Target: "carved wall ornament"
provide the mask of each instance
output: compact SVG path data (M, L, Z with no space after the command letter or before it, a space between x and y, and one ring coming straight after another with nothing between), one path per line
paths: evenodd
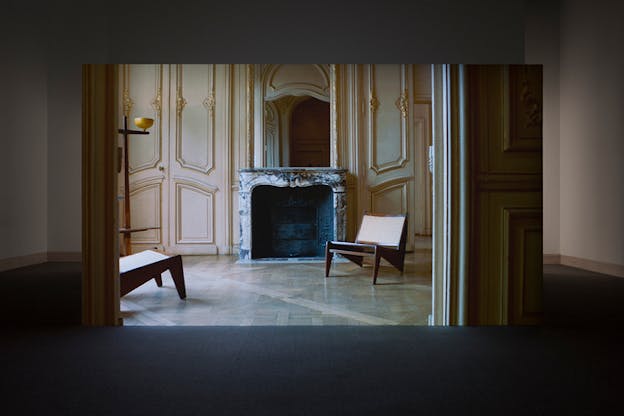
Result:
M214 89L210 92L209 96L204 99L202 103L205 108L209 111L211 118L214 114L215 105L216 103Z
M404 119L407 118L408 106L408 94L407 90L404 90L404 91L400 96L395 102L395 104L401 113L401 114Z
M123 91L123 99L122 97L123 103L123 110L124 114L126 117L130 117L130 115L132 108L134 104L133 100L131 99L129 95L129 91L127 87L125 87Z
M158 115L159 119L161 117L162 107L162 89L159 87L157 91L157 94L155 98L151 103L152 108L155 110Z
M176 101L176 110L178 117L182 115L181 114L183 110L187 103L186 99L181 95L182 92L181 89L178 91L178 95Z
M369 104L369 105L371 113L375 113L377 109L379 106L379 102L378 100L372 92L370 97Z
M525 122L525 127L540 127L542 120L542 112L540 100L534 95L526 78L523 78L521 84L521 90L520 97L521 101L524 106L524 113L526 117Z

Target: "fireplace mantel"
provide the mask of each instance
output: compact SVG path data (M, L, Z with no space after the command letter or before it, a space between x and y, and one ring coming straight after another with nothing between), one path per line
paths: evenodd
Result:
M280 187L307 187L317 185L324 185L331 188L333 196L334 220L334 240L344 240L346 233L346 169L326 168L318 168L277 167L279 168L247 168L239 170L239 189L240 241L240 249L239 256L241 260L252 260L252 196L254 188L261 185Z

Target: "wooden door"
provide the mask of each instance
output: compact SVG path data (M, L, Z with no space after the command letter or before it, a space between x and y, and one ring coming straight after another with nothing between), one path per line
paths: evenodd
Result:
M536 324L542 318L542 68L538 65L468 65L466 69L467 123L470 158L469 162L471 195L469 275L468 282L468 324Z
M168 147L170 156L168 177L169 185L169 251L179 254L210 254L225 253L229 251L226 235L229 229L226 215L227 193L229 174L229 129L226 120L229 102L229 65L183 65L171 65L171 97L169 110L171 122Z
M413 249L415 230L415 194L425 196L425 189L415 189L414 180L415 163L413 122L414 118L413 104L413 66L405 64L370 64L363 67L363 87L366 113L364 130L366 146L361 146L362 155L361 159L366 161L365 190L361 194L360 206L361 210L358 216L358 224L364 211L388 214L399 214L408 213L408 229L407 250Z
M300 103L293 109L291 118L290 157L290 166L299 167L330 167L330 112L329 103L314 98L310 98Z
M159 227L155 229L131 234L133 251L155 248L174 254L206 254L229 253L231 249L230 203L230 136L228 107L230 103L230 65L137 65L121 65L121 114L128 114L130 122L135 116L152 117L156 120L148 136L130 136L130 194L132 227Z
M166 249L168 237L166 223L168 212L168 182L165 169L168 164L167 135L168 128L167 117L163 117L163 103L167 102L168 65L134 65L120 65L120 81L119 126L123 127L123 117L128 116L128 129L138 129L134 124L134 117L149 117L154 119L154 125L148 129L150 135L129 135L128 147L130 206L131 228L153 227L157 228L131 234L132 252L153 248ZM122 171L119 177L120 224L124 224L123 213L124 180ZM123 136L119 135L119 146L123 148Z

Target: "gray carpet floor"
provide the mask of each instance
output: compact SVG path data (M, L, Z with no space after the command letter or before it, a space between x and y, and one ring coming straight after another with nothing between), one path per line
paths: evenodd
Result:
M622 384L624 336L624 280L561 266L544 266L545 325L537 327L348 327L157 327L85 328L80 326L80 264L47 263L0 274L1 315L4 328L0 336L1 394L3 407L21 415L148 415L407 415L472 414L539 415L543 414L586 415L619 414Z

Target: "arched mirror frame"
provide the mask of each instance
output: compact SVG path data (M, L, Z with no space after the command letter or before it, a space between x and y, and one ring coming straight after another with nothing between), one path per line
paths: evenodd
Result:
M337 120L338 116L337 109L337 74L336 64L323 65L319 64L313 64L327 79L329 88L325 91L311 87L304 83L295 83L275 94L268 96L269 83L273 74L277 71L282 64L265 65L261 64L248 64L247 68L248 122L248 139L249 147L248 152L249 158L248 163L249 167L267 167L266 148L267 143L265 135L265 113L264 108L266 100L274 100L287 95L307 95L330 103L330 168L338 168L338 145Z

